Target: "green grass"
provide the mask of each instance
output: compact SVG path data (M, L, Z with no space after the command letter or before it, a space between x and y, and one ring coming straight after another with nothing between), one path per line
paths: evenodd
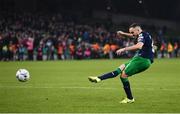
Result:
M146 113L151 112L170 112L168 113L180 112L180 59L162 59L160 60L155 60L155 63L146 71L142 73L136 75L130 78L131 85L132 89L136 102L132 104L119 104L119 102L125 95L123 90L122 85L118 77L114 79L107 80L97 84L90 83L87 78L88 76L93 75L97 75L111 71L115 69L122 63L123 63L129 60L104 60L70 61L59 61L37 62L0 62L0 112L39 112L59 112L66 113L64 112L72 113L70 112L83 113L87 112L92 113L109 112L113 113L118 112L133 112L138 113L142 112ZM16 80L15 75L16 71L20 68L25 68L29 70L31 75L31 79L27 82L23 83Z

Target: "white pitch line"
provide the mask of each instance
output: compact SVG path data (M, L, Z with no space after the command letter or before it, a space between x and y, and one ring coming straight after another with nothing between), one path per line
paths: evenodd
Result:
M89 87L75 86L6 86L0 85L0 88L11 88L9 89L14 88L26 88L24 89L28 88L26 89L32 89L30 88L34 89L32 88L37 89L50 89L54 88L61 89L94 89L98 90L96 89L101 90L117 90L121 89L121 87L117 88L113 88L103 87ZM180 91L179 89L169 89L161 88L163 89L157 88L133 88L131 89L142 90L147 91L145 90L154 91L156 90L161 91Z
M57 87L59 86L54 87L46 86L48 87L42 86L44 87L32 86L0 86L0 88L29 88L42 89L49 89L53 88L64 89L99 89L106 90L110 89L108 90L113 89L118 89L116 88L109 88L95 87L80 87L76 86L78 87L72 86L66 86L62 87L62 86Z

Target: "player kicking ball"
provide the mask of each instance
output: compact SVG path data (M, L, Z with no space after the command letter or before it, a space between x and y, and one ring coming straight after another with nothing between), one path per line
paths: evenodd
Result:
M126 33L122 31L118 31L117 34L119 35L123 35L128 36L133 38L137 38L137 44L128 47L122 48L116 51L116 54L119 55L126 51L136 50L137 51L134 57L128 62L121 65L115 70L111 72L107 73L97 77L88 77L89 81L96 83L100 82L107 79L116 77L116 76L120 75L120 78L123 85L124 90L127 96L127 97L123 99L120 103L131 103L135 102L135 101L132 94L130 86L130 81L129 83L128 77L132 76L133 75L144 71L150 67L150 66L153 62L153 54L154 56L153 44L152 39L149 33L143 31L140 25L139 25L135 23L129 26L129 33Z

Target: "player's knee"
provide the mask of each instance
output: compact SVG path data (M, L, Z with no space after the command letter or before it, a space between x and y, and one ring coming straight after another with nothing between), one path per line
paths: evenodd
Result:
M127 78L129 76L123 71L120 77L123 78Z
M125 68L125 64L123 64L120 66L119 67L121 70L122 72Z

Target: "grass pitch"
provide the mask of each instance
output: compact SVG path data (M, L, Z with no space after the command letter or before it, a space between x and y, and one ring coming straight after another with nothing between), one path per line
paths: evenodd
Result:
M21 112L25 113L27 112L46 113L50 112L73 113L71 112L80 113L101 113L105 112L110 113L123 112L121 113L127 112L142 113L167 112L171 113L180 112L180 66L180 59L166 59L156 60L148 70L142 73L133 76L129 78L131 85L133 94L135 98L136 102L132 104L119 104L119 101L125 96L119 77L112 79L106 80L98 84L90 83L87 78L89 76L98 75L114 70L121 64L129 60L118 59L120 60L94 60L72 61L58 61L36 62L0 62L0 112L13 112L17 113ZM31 78L28 82L20 82L16 80L15 75L16 71L20 68L25 68L29 70Z

